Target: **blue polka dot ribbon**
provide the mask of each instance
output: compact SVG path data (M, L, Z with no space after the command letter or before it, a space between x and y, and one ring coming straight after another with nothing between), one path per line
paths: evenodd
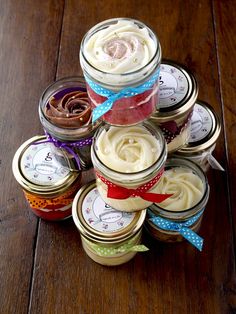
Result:
M87 83L90 87L95 93L108 98L107 100L95 108L93 110L92 117L92 121L93 123L111 109L115 101L124 97L126 98L129 97L135 96L144 92L151 89L158 79L159 77L160 69L158 69L155 73L149 80L142 84L138 86L134 87L127 87L116 93L116 92L109 90L96 83L90 79L86 76L85 77Z
M204 208L203 210L183 223L175 222L163 218L154 214L149 210L148 209L148 213L150 217L149 220L153 222L158 228L169 231L173 231L178 232L187 240L199 250L202 251L203 243L203 239L192 230L189 227L193 225L201 216L203 214Z

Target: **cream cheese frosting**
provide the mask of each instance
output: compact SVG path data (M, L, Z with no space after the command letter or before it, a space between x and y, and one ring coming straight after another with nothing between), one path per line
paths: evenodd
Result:
M110 73L121 74L132 72L144 67L154 56L156 49L156 42L150 37L148 29L144 27L142 29L132 21L124 20L118 20L117 23L109 25L109 26L98 31L89 38L85 44L84 53L89 63L99 70Z
M154 164L161 154L161 147L159 142L147 129L142 126L134 126L130 127L125 127L121 128L117 127L111 127L107 130L103 129L96 140L96 152L99 159L108 167L113 170L125 173L132 173L144 170Z
M194 173L189 169L182 167L175 167L165 171L157 187L157 193L163 193L173 194L171 197L162 202L159 206L165 209L172 211L183 211L192 207L196 205L200 201L202 197L204 192L204 188L202 180Z

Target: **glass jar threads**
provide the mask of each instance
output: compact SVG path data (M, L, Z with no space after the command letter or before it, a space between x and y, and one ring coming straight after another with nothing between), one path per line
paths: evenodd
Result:
M72 202L74 197L81 185L81 172L76 171L73 169L74 165L73 164L65 153L64 158L65 160L63 164L59 163L54 154L52 148L53 144L48 142L45 136L35 136L21 145L15 154L12 165L13 173L16 179L23 189L24 194L34 214L46 220L61 220L71 216L71 212Z
M156 111L151 117L151 121L158 125L161 129L167 142L168 153L171 153L179 149L186 144L190 134L190 120L195 102L198 94L198 87L197 82L193 74L188 70L182 66L170 61L162 61L160 72L159 85L160 83L159 92L159 102L157 105Z
M48 137L56 148L61 148L67 151L71 159L74 159L78 169L88 170L92 165L90 153L93 134L101 123L98 121L92 125L92 108L87 94L85 81L84 81L83 77L67 77L59 80L50 85L41 96L39 104L39 116L43 127ZM61 157L60 150L56 150L59 159Z
M178 157L182 157L187 158L198 164L206 173L210 166L215 169L224 170L217 160L213 156L212 154L215 148L217 139L218 139L221 129L221 123L219 118L212 107L208 104L201 101L197 101L194 107L193 114L191 118L190 137L187 144L174 153Z
M117 210L132 211L144 209L153 203L154 199L158 202L169 196L167 195L155 195L156 189L163 171L164 166L167 155L166 145L161 130L150 122L145 122L136 126L122 127L118 127L106 125L99 128L95 135L92 147L91 155L94 166L97 182L97 188L101 196L106 203Z
M81 188L75 197L73 204L73 219L75 224L80 232L82 244L85 251L90 258L96 262L103 265L112 266L119 265L127 262L134 257L138 251L144 251L148 250L144 245L140 245L141 242L142 226L144 222L146 214L146 210L140 211L136 213L130 213L118 211L112 208L103 201L98 192L95 182L93 182Z
M87 83L87 88L89 97L94 108L93 115L94 121L101 116L108 123L114 125L133 125L142 121L151 115L155 111L155 107L158 100L158 90L159 86L158 81L161 56L161 49L159 41L153 31L144 24L138 21L127 18L117 18L104 21L91 28L82 40L80 52L80 61Z
M166 168L158 188L159 188L159 193L167 192L165 193L172 193L172 196L160 204L154 204L149 207L145 226L151 235L158 240L165 242L177 242L186 239L201 250L202 248L203 241L196 233L200 226L203 213L209 197L209 193L210 189L205 175L201 168L194 163L184 158L171 158L166 160Z

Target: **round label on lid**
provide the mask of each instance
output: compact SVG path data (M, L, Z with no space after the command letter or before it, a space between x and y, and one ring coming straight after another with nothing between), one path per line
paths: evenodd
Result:
M119 231L125 228L134 220L135 214L131 213L118 211L114 209L105 203L100 196L97 188L93 188L85 197L82 204L82 214L86 222L89 226L97 231L101 232L110 233Z
M189 86L188 81L184 73L179 69L171 65L165 64L161 64L159 80L159 101L158 108L168 108L174 106L182 101L185 97L188 92Z
M41 185L52 185L64 178L68 175L70 170L62 165L56 158L53 152L53 144L49 143L43 143L35 144L33 143L25 150L21 158L20 165L21 170L23 174L30 182Z
M208 136L212 129L213 123L212 118L209 112L204 107L199 104L195 104L194 107L193 114L191 118L191 130L190 137L188 141L190 143L196 142L203 139Z

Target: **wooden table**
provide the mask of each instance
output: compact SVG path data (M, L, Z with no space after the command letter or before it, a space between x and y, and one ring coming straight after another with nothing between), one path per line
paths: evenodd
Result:
M236 313L235 249L236 197L235 189L236 183L236 84L235 77L236 43L235 39L236 25L236 1L177 1L127 1L33 0L1 0L0 5L0 78L1 112L0 167L1 189L0 222L0 313L6 314L17 313L77 313L81 314L150 313L195 313ZM144 240L150 249L148 253L141 253L128 263L118 267L111 268L100 266L88 258L82 249L79 234L71 219L61 223L52 223L40 220L32 214L19 186L12 175L11 162L17 148L27 139L43 132L38 115L38 102L43 89L57 78L81 74L78 55L81 40L86 31L98 22L116 16L123 16L135 18L149 25L158 35L163 51L163 57L177 61L185 65L194 72L199 84L199 98L211 104L222 119L223 127L214 155L225 168L225 172L211 170L208 175L211 191L200 234L204 239L204 248L202 254L188 243L172 244L160 244L146 236Z

